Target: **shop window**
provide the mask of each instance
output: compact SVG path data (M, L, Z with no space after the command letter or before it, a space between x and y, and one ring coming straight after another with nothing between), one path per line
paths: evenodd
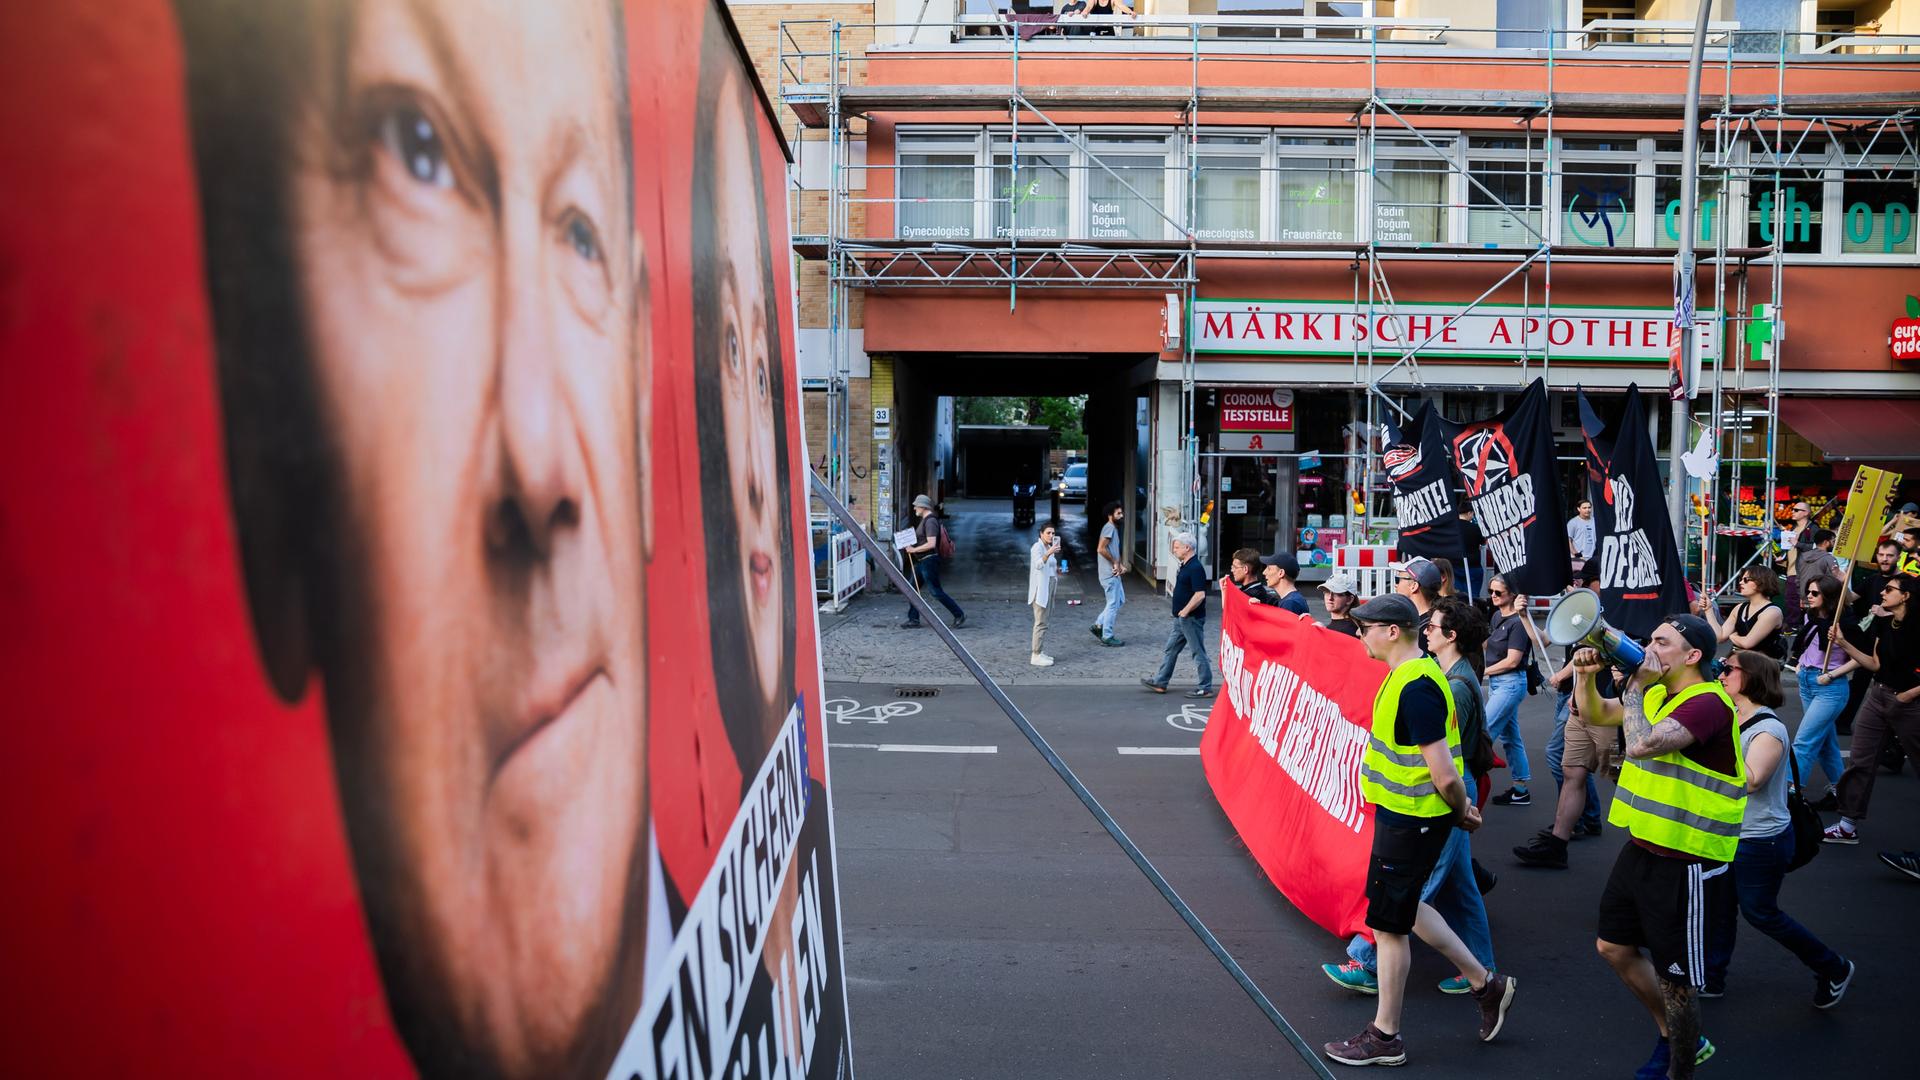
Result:
M1747 244L1756 247L1773 245L1777 234L1781 237L1782 250L1790 254L1820 254L1824 243L1824 204L1825 172L1820 169L1788 169L1780 171L1777 186L1772 171L1751 173L1746 204L1748 212Z
M1315 243L1352 241L1354 230L1353 140L1310 136L1282 136L1277 141L1275 184L1278 212L1274 239L1284 243Z
M1474 139L1469 142L1468 176L1473 180L1467 186L1467 240L1475 245L1536 246L1540 241L1536 234L1545 233L1542 227L1544 154L1537 147L1531 162L1526 157L1526 142L1516 139ZM1484 156L1498 151L1500 158Z
M1195 178L1195 232L1198 239L1205 241L1255 241L1260 235L1261 149L1264 140L1258 136L1216 136L1202 139Z
M1448 192L1450 167L1446 161L1439 159L1423 144L1395 144L1382 142L1374 168L1373 201L1373 232L1375 241L1387 244L1426 244L1446 242L1449 238Z
M1168 223L1162 215L1166 203L1167 140L1165 135L1096 136L1088 141L1096 160L1087 166L1087 213L1084 235L1098 240L1162 239L1167 236Z
M900 239L934 241L971 238L975 231L975 151L948 143L940 152L927 152L930 141L902 139L898 163L898 235Z
M1562 159L1560 174L1561 243L1596 248L1621 248L1635 246L1636 204L1635 182L1637 145L1633 140L1569 140L1563 144L1568 156ZM1576 156L1580 153L1609 153L1609 160L1596 160Z
M1072 157L1063 140L1056 136L1022 138L1017 169L1008 144L996 144L993 160L993 239L1011 238L1050 240L1065 239L1069 233Z
M1679 247L1682 210L1681 160L1676 154L1655 162L1653 204L1649 212L1656 216L1653 227L1654 246L1668 250ZM1700 249L1715 247L1722 224L1724 190L1721 176L1701 168L1698 175L1695 228L1695 248Z
M1908 169L1899 179L1881 179L1871 175L1845 178L1841 184L1841 249L1842 253L1887 256L1900 255L1913 256L1916 252L1916 233L1920 231L1920 221L1915 220L1920 209L1920 190L1912 170ZM1887 173L1899 177L1900 170L1889 168Z

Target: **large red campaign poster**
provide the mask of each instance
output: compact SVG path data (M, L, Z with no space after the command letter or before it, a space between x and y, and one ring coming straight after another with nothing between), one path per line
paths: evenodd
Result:
M1256 604L1232 589L1223 594L1220 654L1223 683L1201 742L1202 767L1216 799L1271 882L1308 918L1341 938L1365 931L1365 884L1372 836L1372 811L1361 795L1358 772L1370 732L1374 697L1387 674L1385 665L1369 657L1358 639L1324 628L1306 617Z
M25 1076L851 1076L798 415L783 144L723 8L703 0L84 0L0 8L0 685L6 686L4 949L9 990L0 1073Z

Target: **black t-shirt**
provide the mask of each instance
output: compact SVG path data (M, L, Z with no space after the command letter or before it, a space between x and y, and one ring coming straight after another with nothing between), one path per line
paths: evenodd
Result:
M1325 624L1328 629L1356 638L1359 636L1358 624L1351 619L1341 618L1332 618Z
M1920 623L1909 613L1901 626L1895 627L1890 616L1877 617L1874 621L1873 631L1877 649L1879 669L1874 675L1874 681L1897 693L1905 692L1920 684Z
M1197 557L1189 557L1177 570L1171 600L1171 613L1178 617L1190 599L1197 593L1203 597L1192 613L1192 617L1204 617L1206 608L1204 598L1207 582Z
M1420 747L1437 741L1445 743L1448 701L1439 687L1430 679L1420 678L1403 689L1396 714L1394 739L1399 745ZM1403 814L1376 806L1376 822L1417 826L1429 824L1433 819Z
M1504 674L1516 673L1523 670L1527 658L1530 654L1531 642L1520 615L1496 615L1492 623L1484 650L1484 661L1489 666L1506 659L1510 649L1518 649L1522 655L1522 666Z

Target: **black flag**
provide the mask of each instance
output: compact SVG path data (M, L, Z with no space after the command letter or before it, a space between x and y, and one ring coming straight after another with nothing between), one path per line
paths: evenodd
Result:
M1644 640L1665 617L1689 610L1684 564L1676 546L1643 404L1636 384L1629 386L1621 415L1611 424L1603 424L1583 389L1579 394L1579 408L1585 441L1589 493L1595 508L1596 549L1587 572L1601 598L1607 622L1626 633Z
M1554 596L1571 583L1571 568L1564 523L1544 381L1537 378L1513 405L1491 419L1462 424L1445 423L1452 431L1449 440L1450 455L1496 568L1516 591L1532 596Z
M1403 558L1414 556L1460 560L1463 550L1462 533L1454 491L1455 477L1448 447L1448 424L1425 401L1385 451L1382 464L1390 481L1399 531L1396 550Z

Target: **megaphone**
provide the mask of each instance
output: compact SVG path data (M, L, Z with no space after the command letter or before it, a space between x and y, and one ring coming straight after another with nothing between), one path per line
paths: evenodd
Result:
M1645 660L1645 651L1637 642L1608 624L1601 615L1602 607L1600 596L1591 589L1579 589L1557 599L1547 615L1546 630L1548 640L1555 646L1585 646L1595 648L1606 661L1629 672L1637 670Z

